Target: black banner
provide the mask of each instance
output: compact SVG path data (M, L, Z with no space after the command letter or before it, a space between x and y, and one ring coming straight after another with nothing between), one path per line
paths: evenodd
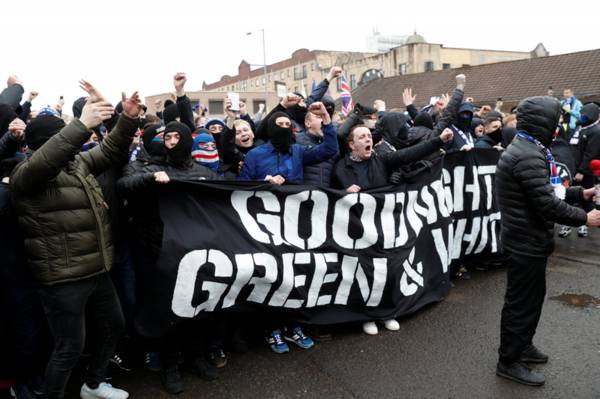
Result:
M164 225L162 250L155 267L148 271L147 285L137 320L139 331L150 336L162 336L176 321L220 311L284 310L300 322L327 324L375 319L383 320L413 313L425 305L442 299L449 290L449 266L470 256L481 256L499 251L498 221L500 216L493 198L494 169L499 156L495 149L448 155L419 176L416 182L353 194L342 191L298 185L252 187L232 184L175 182L159 193L160 212Z

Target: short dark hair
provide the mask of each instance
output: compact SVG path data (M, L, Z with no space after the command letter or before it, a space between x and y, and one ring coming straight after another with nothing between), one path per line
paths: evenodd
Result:
M351 128L348 134L347 139L348 143L354 140L353 139L353 138L355 130L359 128L368 128L366 125L362 124L357 124Z

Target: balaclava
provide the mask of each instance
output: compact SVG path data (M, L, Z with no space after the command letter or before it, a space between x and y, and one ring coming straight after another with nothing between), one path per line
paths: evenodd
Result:
M173 148L169 149L165 147L167 154L167 162L177 167L188 165L192 159L192 153L191 155L193 141L190 129L185 124L174 121L165 126L165 135L171 132L177 132L180 136L179 142Z
M288 153L292 143L292 139L293 131L291 126L287 128L281 127L275 123L278 117L283 117L290 118L289 115L283 112L275 112L270 118L268 122L267 128L267 132L270 142L277 151L281 153Z
M25 129L25 136L27 145L31 150L36 151L53 136L58 133L61 129L65 127L65 122L61 119L55 116L49 115L43 115L32 119Z
M164 142L162 138L156 137L161 133L165 133L165 126L161 124L153 124L145 127L143 132L142 139L144 147L149 155L158 156L166 156L166 150L164 146Z
M205 133L200 133L193 139L192 156L195 162L200 164L209 168L215 172L219 172L218 171L220 164L218 151L216 147L211 150L202 148L201 144L210 143L215 143L214 139L211 134Z

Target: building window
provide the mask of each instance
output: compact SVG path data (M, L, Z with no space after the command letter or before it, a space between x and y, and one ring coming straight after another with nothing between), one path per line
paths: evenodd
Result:
M260 104L265 104L265 100L263 99L256 99L254 100L253 101L253 113L256 114L259 110Z
M291 76L291 69L287 69L287 78L290 78Z
M285 77L285 73L286 72L282 71L280 73L280 80L283 80Z
M425 72L430 72L434 70L434 63L431 61L426 61L424 66Z
M307 84L304 84L304 94L306 94L307 96L311 93L309 93Z
M298 86L295 86L294 88L294 92L298 92Z
M356 87L356 76L353 74L351 74L350 77L350 90L354 90Z
M265 85L266 84L266 80L264 76L262 78L262 85Z
M451 68L451 64L447 63L443 63L442 66L443 70L446 70Z
M308 66L304 65L302 67L302 79L306 79L307 77L307 67Z
M405 63L401 64L399 64L399 75L405 75L407 72L407 64Z
M315 63L311 63L311 71L314 71L315 69Z
M209 107L209 113L212 114L223 114L224 110L223 104L223 100L209 100L208 109Z
M260 80L258 79L256 79L255 84L256 88L257 87L260 85Z

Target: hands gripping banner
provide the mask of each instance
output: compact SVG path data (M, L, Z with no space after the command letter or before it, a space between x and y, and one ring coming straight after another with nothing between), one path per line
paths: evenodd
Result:
M199 183L177 182L158 192L161 218L164 225L160 256L147 270L137 321L139 331L152 336L162 335L177 321L223 311L259 311L267 309L283 310L300 322L326 324L377 319L383 320L413 313L427 304L441 300L449 291L449 268L470 258L499 252L499 214L493 196L493 180L498 154L496 150L452 154L436 163L410 183L351 194L341 191L300 185L256 187L226 183Z

